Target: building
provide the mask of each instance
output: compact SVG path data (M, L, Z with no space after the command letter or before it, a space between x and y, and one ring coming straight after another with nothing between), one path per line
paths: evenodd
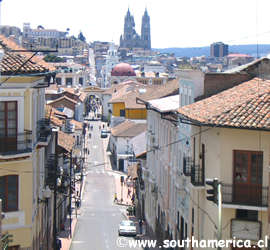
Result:
M197 239L216 239L218 219L218 209L216 205L206 199L208 186L204 183L206 179L218 178L222 183L222 239L228 239L251 240L254 249L259 249L256 245L258 241L268 235L268 210L269 172L268 168L269 162L269 120L267 119L269 106L268 100L270 81L256 77L218 94L178 109L180 123L189 123L192 131L191 142L191 160L186 162L180 170L186 177L186 187L183 191L189 203L189 218L183 219L186 226L180 230L180 239L186 236L193 236ZM222 249L237 249L230 245Z
M124 33L120 38L120 48L129 48L127 49L139 48L147 50L151 50L151 42L150 23L150 18L146 8L142 18L141 31L141 36L138 35L135 29L135 23L134 18L130 13L129 8L125 17L124 28Z
M219 42L211 44L210 49L210 56L213 57L223 57L227 56L229 52L229 48L228 45L221 42Z
M108 82L107 87L111 87L113 84L117 84L128 80L135 80L136 78L136 74L134 70L130 64L124 63L119 63L113 67L111 73L109 78L108 76Z
M112 155L113 161L117 169L121 171L126 172L128 171L128 167L134 160L133 148L133 144L129 141L133 138L145 132L148 126L144 123L137 123L133 121L129 120L125 120L124 122L116 126L111 130L110 143L110 149L112 153Z
M119 64L119 60L117 52L117 50L116 46L112 43L111 43L110 47L107 53L106 60L105 64L102 69L102 80L101 87L103 88L105 88L109 87L109 79L111 76L112 69L118 64Z
M49 70L49 66L43 61L34 58L28 60L31 55L24 53L11 53L8 49L18 49L17 45L12 41L1 36L0 41L1 48L5 50L1 65L0 108L0 117L2 117L0 123L0 155L1 167L6 171L1 171L0 178L0 197L3 203L3 210L5 217L2 222L2 232L11 234L13 239L10 245L14 249L49 249L48 240L50 237L51 228L47 228L48 214L52 214L52 209L51 194L46 185L45 176L45 150L49 142L51 137L49 124L45 120L44 108L45 102L45 87L49 86L51 78L54 73Z
M66 37L66 36L68 32L56 31L58 30L52 29L45 29L41 26L37 27L37 29L32 29L30 25L30 23L24 23L23 26L23 36L26 37L35 37L52 38L62 38Z
M148 128L147 133L147 151L146 164L142 169L142 173L144 184L144 200L140 201L144 204L145 211L141 211L144 216L147 223L147 229L150 234L156 234L156 236L159 240L170 239L175 239L176 225L177 221L176 216L180 203L178 203L179 183L179 174L178 172L179 164L183 155L181 147L178 143L172 143L179 139L179 127L177 126L177 120L172 119L168 114L179 108L179 95L174 95L168 97L150 100L145 103L147 110L147 124ZM167 147L166 145L171 145Z

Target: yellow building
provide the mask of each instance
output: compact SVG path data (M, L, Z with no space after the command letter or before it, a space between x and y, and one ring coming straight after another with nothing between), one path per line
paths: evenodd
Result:
M270 141L269 104L270 81L258 78L254 78L237 86L198 102L183 107L178 110L181 121L192 124L192 161L186 162L183 172L186 177L187 184L184 191L189 197L189 216L182 224L186 224L185 228L180 227L178 238L194 236L196 240L211 240L218 239L219 231L223 240L248 240L243 249L248 249L248 243L254 249L258 249L257 244L262 239L265 244L265 238L268 234L268 213L269 161ZM212 179L217 177L222 183L222 228L218 230L218 206L206 198L210 196L206 191L212 188L206 184L206 179ZM236 243L227 244L221 249L238 249ZM265 245L259 249L267 249ZM202 247L194 247L194 249L202 249Z
M18 49L16 45L11 41L1 36L0 43L4 53L1 63L0 94L0 197L3 203L2 209L5 214L2 224L2 233L8 233L12 235L13 241L8 245L14 249L50 249L46 244L49 239L48 229L46 222L51 204L49 197L50 193L45 186L45 172L44 159L45 147L48 143L50 137L48 125L44 119L45 94L44 89L49 83L51 76L48 68L46 68L44 62L36 63L35 58L28 60L30 54L24 53L8 52L7 48Z
M153 99L157 99L163 97L173 95L178 93L179 84L177 79L164 84L159 86L149 85L145 85L141 83L137 82L132 82L128 81L121 84L116 85L118 88L112 87L114 89L111 100L110 99L109 104L112 104L112 124L114 124L114 120L121 120L128 119L138 121L140 120L145 121L147 118L147 109L144 103L145 101ZM117 86L122 84L122 87Z

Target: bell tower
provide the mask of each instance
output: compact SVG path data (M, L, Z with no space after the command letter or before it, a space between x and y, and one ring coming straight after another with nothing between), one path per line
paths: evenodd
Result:
M151 41L150 24L150 18L148 14L147 10L146 8L144 14L142 18L141 31L141 38L143 45L144 49L151 49Z

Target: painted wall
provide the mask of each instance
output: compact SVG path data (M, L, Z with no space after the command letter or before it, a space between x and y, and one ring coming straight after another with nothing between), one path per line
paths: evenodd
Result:
M247 130L218 128L210 128L210 129L203 127L201 137L196 135L196 157L195 162L198 164L202 164L199 155L202 143L205 143L205 178L214 178L216 177L224 183L233 184L233 150L244 150L263 151L263 186L268 186L268 172L270 145L270 132L263 132ZM194 225L196 239L215 239L215 229L210 217L217 225L218 219L218 210L216 205L206 199L206 187L196 188L191 188L190 193L190 205L191 203L190 213L193 206L195 212ZM236 208L241 209L252 209L247 206L236 206L223 205L222 214L223 227L224 227L222 234L223 239L231 239L230 223L236 216ZM267 229L268 225L267 220L267 208L251 208L258 211L258 220L262 222L262 239L267 233ZM199 128L193 127L192 134L199 132ZM189 233L191 227L189 225Z

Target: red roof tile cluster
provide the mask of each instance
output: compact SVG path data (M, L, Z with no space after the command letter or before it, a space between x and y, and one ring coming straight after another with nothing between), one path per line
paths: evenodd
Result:
M114 127L111 131L112 136L119 137L133 137L138 135L147 130L147 124L143 123L137 123L129 120L125 120L125 121Z
M71 152L75 144L75 138L72 136L61 131L58 131L58 142L57 144L64 149L69 152Z
M44 73L54 69L56 68L52 67L38 56L33 57L31 60L27 61L33 53L27 52L12 52L12 50L25 50L10 39L7 38L2 35L0 35L0 47L4 49L5 53L3 58L0 64L1 72L2 75L9 75L13 74L14 75L23 74ZM16 72L16 74L13 73Z
M251 80L243 83L237 86L210 97L186 106L179 108L178 112L190 120L198 122L204 125L209 125L230 127L250 129L259 129L270 130L270 80L266 80L258 78L254 78Z

